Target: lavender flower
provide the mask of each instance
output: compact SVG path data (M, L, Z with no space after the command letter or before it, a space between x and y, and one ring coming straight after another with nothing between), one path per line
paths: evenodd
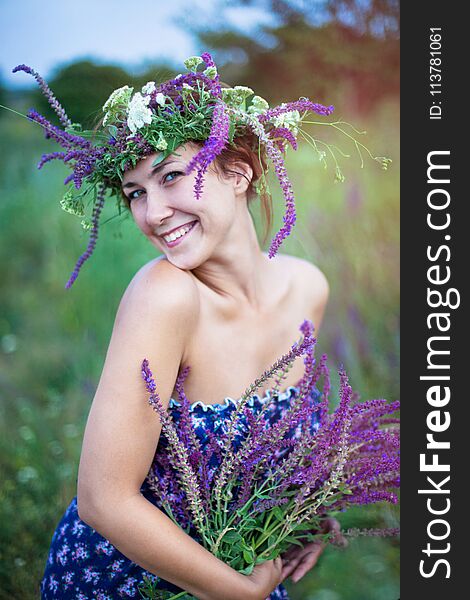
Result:
M264 146L267 154L274 166L275 172L283 193L286 207L284 216L283 217L284 225L276 234L271 243L268 254L269 258L273 258L276 254L284 239L289 235L296 220L296 215L293 188L289 179L282 154L267 134L262 124L261 120L264 115L256 117L242 113L238 116L245 121Z
M185 84L193 87L197 87L197 82L200 82L204 90L208 92L214 99L221 99L221 88L217 81L210 78L202 73L187 73L165 83L157 86L155 90L151 93L151 99L149 106L154 107L158 104L157 99L159 93L160 93L166 96L175 96L174 101L178 106L178 101L182 97L177 95L177 92L181 92L184 88Z
M22 71L33 76L39 84L41 90L58 116L61 123L64 127L70 127L72 124L65 111L53 94L46 82L35 70L26 65L23 64L16 67L11 71L14 73Z
M230 122L229 116L225 109L225 104L219 101L215 105L213 111L212 124L210 134L200 151L191 159L186 169L186 174L189 174L197 165L197 175L195 181L194 190L195 198L200 199L202 193L203 177L209 166L227 145L228 141Z
M280 115L294 111L309 111L314 112L322 116L329 116L334 110L334 106L325 107L325 106L318 103L314 103L307 98L303 98L293 102L283 103L277 107L269 109L258 117L261 123L267 122Z
M269 136L274 140L278 147L281 152L285 152L285 142L287 141L295 151L298 147L296 138L293 132L286 127L278 127L273 129L269 132Z
M363 536L374 537L392 537L400 535L400 528L385 528L381 529L377 528L362 529L356 528L351 528L342 532L343 536L352 537L350 538Z
M92 227L90 238L86 251L80 256L70 277L65 287L70 288L78 276L80 270L84 263L91 255L96 245L98 234L98 222L104 203L106 189L104 185L101 185L98 190L95 204L93 212Z
M159 415L162 425L162 429L169 439L171 443L172 457L174 465L180 469L180 481L187 496L191 509L194 522L199 531L204 535L204 527L206 519L201 500L201 495L194 471L189 463L187 455L187 449L183 446L178 438L178 435L169 415L163 406L156 389L156 385L149 367L148 359L144 359L142 363L141 373L149 393L149 402L152 407Z
M45 132L45 137L54 139L58 143L65 148L75 148L77 147L90 150L93 149L91 145L86 139L64 131L58 127L53 125L43 116L33 109L31 109L28 114L28 118L36 122L42 126Z
M223 560L246 574L250 573L255 561L275 557L284 552L292 538L313 540L315 535L307 532L321 529L321 520L328 511L344 510L350 506L385 501L393 503L397 501L393 489L399 485L399 442L396 428L381 425L390 419L386 416L398 408L398 403L387 404L383 399L358 403L344 370L340 369L340 401L337 409L330 414L325 409L325 398L329 393L329 375L324 354L317 363L312 351L316 341L313 337L313 324L306 320L300 328L304 338L257 379L236 404L217 436L210 432L204 452L194 452L195 445L189 431L189 402L182 388L187 369L179 375L176 386L182 405L181 416L178 425L179 434L165 433L171 451L156 456L159 467L159 483L152 489L161 490L163 505L182 522L193 523L192 510L178 491L185 476L171 471L178 462L170 457L181 452L181 444L185 445L187 456L191 456L191 481L198 481L203 505L208 518L201 535L206 548ZM290 406L276 422L269 422L269 403L264 404L256 414L246 402L247 398L264 381L303 353L305 372L297 395L291 398ZM153 399L156 394L156 386L148 371L148 364L142 373ZM167 432L167 417L161 409L157 409L162 419L162 431ZM393 530L370 530L371 535L389 534ZM313 386L324 379L323 395ZM320 413L321 420L311 420ZM150 477L156 479L156 471Z

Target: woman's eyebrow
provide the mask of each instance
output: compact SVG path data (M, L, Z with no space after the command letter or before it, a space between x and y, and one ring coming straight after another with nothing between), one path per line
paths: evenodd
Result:
M148 176L148 180L152 177L162 169L168 165L172 164L173 163L177 161L175 160L170 160L162 163L161 163L153 168L151 172ZM122 187L122 189L125 189L131 187L137 186L140 184L133 182L126 182Z

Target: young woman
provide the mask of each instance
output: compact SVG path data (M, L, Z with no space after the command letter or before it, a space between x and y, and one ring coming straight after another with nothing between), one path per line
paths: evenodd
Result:
M281 582L290 575L297 581L315 564L323 547L316 543L292 547L283 557L257 565L250 576L242 575L210 553L172 521L159 506L146 476L166 451L160 439L161 422L148 403L139 368L145 356L154 368L161 403L178 418L175 383L182 368L192 367L184 385L201 444L214 427L229 416L233 403L256 377L279 358L299 337L299 325L308 318L318 333L328 296L328 283L319 269L305 260L278 253L274 258L261 250L248 204L256 197L255 186L263 181L266 159L272 159L287 200L290 193L279 157L298 126L297 111L283 111L294 121L273 122L275 134L267 139L252 115L267 114L265 105L251 112L252 128L243 127L247 105L212 91L211 85L219 82L209 55L202 56L207 70L198 77L194 69L182 88L181 77L158 87L150 83L130 100L129 88L117 90L105 105L105 126L115 122L109 149L95 151L80 138L46 124L47 133L69 147L59 158L75 160L74 183L79 188L84 177L99 175L101 184L116 188L116 181L137 226L162 255L139 269L121 299L99 384L91 408L84 437L78 479L78 491L54 533L41 588L42 599L139 597L138 586L146 576L153 577L159 588L177 592L183 589L203 600L263 600L289 597ZM184 140L156 127L183 115L188 128L209 105L212 109L206 134L189 132ZM297 360L287 375L275 409L278 413L287 410L305 369L301 360ZM132 151L136 154L113 182L110 173L111 156L115 165ZM90 255L96 240L100 202L103 198L99 191L94 216L91 245L78 266ZM255 412L270 398L268 385L250 401ZM229 144L228 114L235 104L236 126ZM62 122L67 125L65 111L51 98ZM155 127L152 136L138 138L146 127ZM263 194L264 211L269 224L270 208ZM127 123L118 120L126 102ZM284 238L292 222L285 218ZM128 139L143 151L138 155ZM246 88L238 88L239 94L246 96Z

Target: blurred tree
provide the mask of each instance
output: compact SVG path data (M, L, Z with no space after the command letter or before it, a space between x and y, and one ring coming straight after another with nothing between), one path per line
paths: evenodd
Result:
M213 50L216 60L227 63L223 71L227 83L242 82L252 87L261 95L274 103L286 99L295 99L304 94L319 102L341 104L343 110L354 113L368 113L382 99L399 94L399 78L398 3L394 0L320 0L313 2L300 2L281 0L244 0L243 5L265 7L275 17L276 25L262 27L255 36L245 35L218 22L208 31L207 23L196 31L203 45Z
M305 19L312 24L323 22L337 23L355 29L358 33L373 36L377 36L388 39L399 39L399 0L262 0L243 0L244 5L261 5L267 7L285 23Z

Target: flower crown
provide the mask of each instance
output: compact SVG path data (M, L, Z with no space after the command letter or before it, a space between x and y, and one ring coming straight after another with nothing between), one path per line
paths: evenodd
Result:
M14 67L13 72L23 71L35 77L42 91L59 118L62 128L53 124L33 109L29 111L28 118L42 126L46 137L55 140L64 150L43 154L37 168L57 158L72 168L72 173L63 181L69 187L61 202L63 210L85 218L85 199L92 199L92 216L82 220L82 226L91 231L88 247L78 260L65 288L70 288L77 277L82 265L92 255L98 236L98 224L107 190L117 197L117 207L120 215L123 206L121 183L125 172L135 167L139 160L150 154L159 153L151 166L160 163L185 142L198 141L204 144L186 167L186 174L196 171L194 193L196 200L201 198L205 173L215 158L239 136L250 132L255 135L268 160L272 165L283 192L285 203L284 224L271 241L269 257L274 257L283 241L290 233L296 219L293 188L286 171L284 156L289 146L296 150L299 134L316 149L321 160L326 164L326 152L319 149L318 144L324 144L336 163L336 180L344 180L332 147L301 130L303 123L331 125L353 140L359 153L361 147L386 170L390 159L375 157L341 126L350 124L339 121L330 123L306 121L309 112L328 117L333 111L333 106L326 107L305 98L270 108L268 103L247 87L239 86L225 88L221 86L216 66L210 54L206 52L199 57L191 57L184 61L187 72L165 83L148 82L138 93L129 85L116 89L103 106L104 117L101 127L94 131L85 131L80 124L72 123L46 83L36 71L25 65ZM267 189L265 172L257 183L257 189Z

